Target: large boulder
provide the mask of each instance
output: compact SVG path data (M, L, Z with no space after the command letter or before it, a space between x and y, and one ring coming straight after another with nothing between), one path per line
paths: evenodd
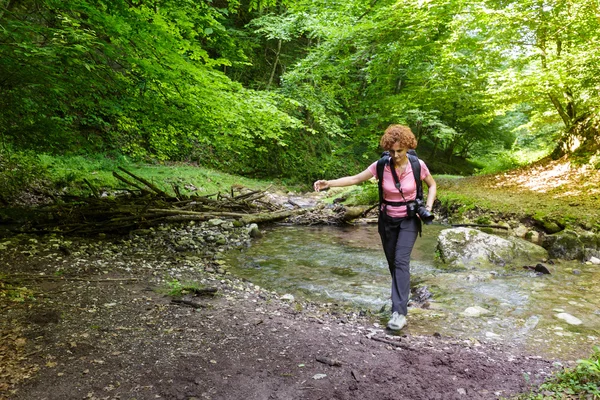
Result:
M461 227L443 230L438 237L437 249L441 260L450 268L461 268L470 269L514 265L521 266L527 264L538 262L548 257L547 251L542 247L516 237L508 237L504 238L496 235L485 233L475 229Z
M600 235L585 231L579 232L572 230L565 230L558 233L545 236L543 241L542 246L548 250L550 257L571 260L585 261L591 257L596 257L600 256Z

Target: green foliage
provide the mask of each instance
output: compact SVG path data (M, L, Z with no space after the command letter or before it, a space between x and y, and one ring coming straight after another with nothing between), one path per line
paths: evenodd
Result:
M47 170L38 160L37 155L30 151L0 151L0 205L12 203L21 198L27 192L34 192L36 188L41 187L47 178Z
M174 297L180 297L193 292L200 289L200 286L195 282L182 282L174 278L166 283L167 288L166 290L168 295Z
M476 224L488 225L492 223L492 221L490 217L486 215L485 215L477 218L475 221Z
M491 0L482 2L482 6L473 8L464 25L464 33L477 31L482 39L480 57L494 69L489 72L491 100L499 111L515 109L527 104L529 117L527 127L532 132L558 123L562 125L562 134L558 141L557 150L571 151L579 142L597 149L596 137L598 132L598 98L595 94L598 81L598 55L594 45L600 32L600 21L589 10L597 8L597 4L588 0L569 1L553 0L541 3L532 1L502 1Z
M32 290L24 286L20 286L3 282L2 280L3 276L0 274L0 298L5 298L10 301L15 302L22 303L28 300L35 300L34 293Z
M517 398L521 400L539 400L551 398L570 398L591 399L600 398L600 347L595 347L592 354L588 359L578 360L578 365L574 368L566 368L556 373L550 378L545 381L538 389L531 393L518 396Z
M421 158L453 164L457 155L466 158L476 145L505 143L504 132L495 121L494 113L486 101L487 82L478 65L472 63L473 54L477 52L475 39L455 36L461 29L455 25L469 5L458 1L422 4L402 3L378 3L366 12L363 2L355 1L348 4L327 5L326 18L314 13L307 19L320 20L322 25L327 24L324 18L344 21L344 29L314 30L313 35L322 36L319 45L311 48L307 56L282 76L282 91L302 104L310 117L311 128L328 136L333 143L340 143L343 137L349 137L360 157L373 158L376 153L377 138L389 123L407 123L412 127L426 152L420 151ZM307 10L299 5L296 13L307 14ZM444 167L434 172L450 171Z
M202 164L232 169L259 163L263 153L284 148L302 124L287 112L295 108L294 103L272 93L249 90L230 80L220 69L244 61L246 56L237 51L236 39L224 24L230 12L202 2L161 2L160 7L144 3L133 5L121 1L93 3L83 0L67 3L57 0L44 2L33 0L25 2L12 2L0 12L2 42L12 42L14 46L0 46L0 75L7 78L0 81L0 109L0 134L5 142L16 143L21 147L54 152L120 150L138 159L148 157L160 160L186 159L195 155ZM273 2L252 1L247 7L257 10L273 6Z
M593 0L512 1L484 0L476 2L461 0L417 2L300 0L295 2L271 0L238 0L225 3L165 0L161 2L28 0L0 2L0 142L21 148L57 154L123 153L136 160L185 161L249 176L276 177L306 182L356 173L378 157L377 140L389 123L410 124L419 140L419 153L434 173L470 174L474 168L467 160L474 156L485 174L519 165L532 150L537 158L555 149L554 156L579 145L581 164L597 156L600 119L597 91L600 64L596 47L600 25ZM67 183L76 177L64 175Z
M343 203L348 206L369 205L377 204L379 200L378 187L376 183L370 181L354 188L346 194L347 198Z
M491 174L512 169L522 165L522 158L519 158L518 155L510 151L502 150L487 154L481 158L475 160L482 167L477 169L477 174Z

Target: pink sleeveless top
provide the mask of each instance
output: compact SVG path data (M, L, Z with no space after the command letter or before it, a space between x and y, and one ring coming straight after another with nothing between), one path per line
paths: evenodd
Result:
M416 199L416 183L414 179L412 167L409 161L405 169L401 172L397 170L398 176L404 196L404 199L395 186L394 180L391 172L390 165L385 165L383 173L383 198L388 201L399 202L408 201ZM397 207L387 205L387 214L392 217L406 217L406 206ZM421 167L421 181L431 174L429 170L423 161L419 160ZM377 179L377 160L367 168Z

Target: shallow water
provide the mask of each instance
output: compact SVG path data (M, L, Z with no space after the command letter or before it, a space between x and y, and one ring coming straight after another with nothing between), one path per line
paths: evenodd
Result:
M552 265L546 264L553 274L539 276L523 269L521 265L489 271L476 270L448 272L440 269L435 258L435 249L439 232L448 227L440 225L431 225L423 227L423 236L418 239L411 257L412 286L426 286L432 294L428 308L409 307L409 334L431 334L436 333L477 341L495 341L519 344L536 353L550 357L573 358L588 356L594 345L600 345L600 267L576 262L562 262ZM382 251L376 225L342 227L280 227L267 230L263 238L256 240L250 248L229 253L227 260L235 274L246 278L260 286L305 296L319 301L345 303L353 307L378 311L383 307L390 308L390 284L389 271ZM570 325L556 317L562 311L581 319L582 325ZM479 306L487 310L487 314L477 317L462 315L467 307ZM382 313L381 325L385 325L388 314Z

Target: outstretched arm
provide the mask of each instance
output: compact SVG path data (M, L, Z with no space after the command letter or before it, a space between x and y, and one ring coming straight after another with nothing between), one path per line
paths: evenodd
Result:
M338 179L332 180L318 180L314 183L314 187L315 191L319 192L321 190L326 189L332 187L341 187L355 185L365 181L373 177L370 171L367 169L357 175L344 177Z
M428 192L427 197L426 208L430 211L432 210L433 204L436 198L437 188L436 182L435 181L431 175L428 175L424 180L428 187Z

